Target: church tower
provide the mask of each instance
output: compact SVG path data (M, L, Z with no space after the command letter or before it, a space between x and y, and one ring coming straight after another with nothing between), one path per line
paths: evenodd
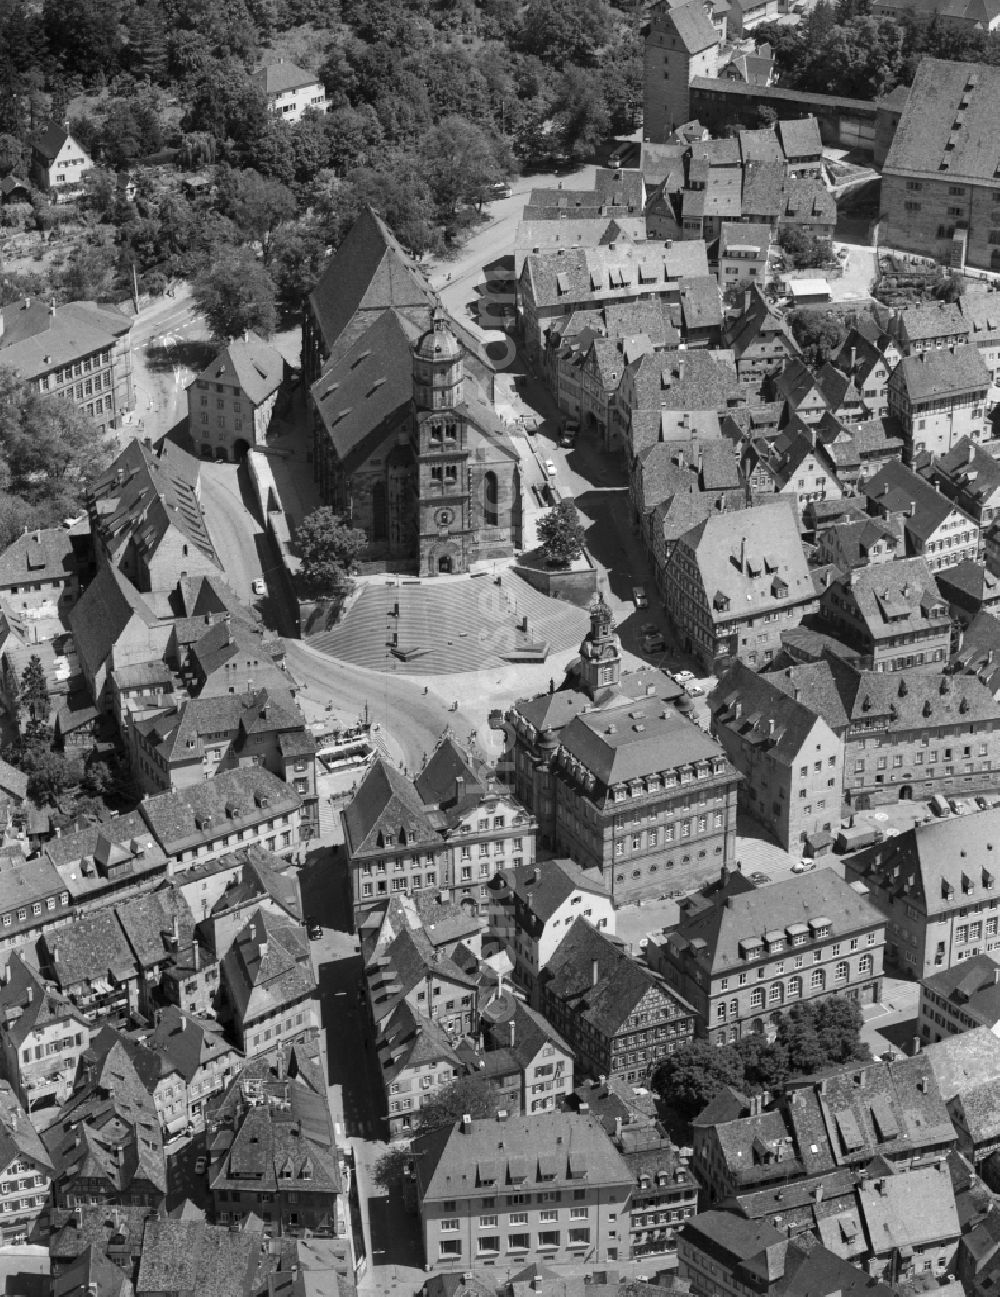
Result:
M590 606L590 629L580 646L579 685L593 699L600 691L616 688L620 683L622 662L620 641L615 631L610 607L605 600L602 591Z
M653 9L644 29L644 96L643 139L652 143L664 143L675 128L691 119L690 86L695 77L717 78L720 38L702 0L686 0L672 5L664 0Z
M412 442L416 464L419 573L423 576L467 572L472 535L469 471L469 434L464 403L464 374L462 349L440 305L434 309L430 328L420 336L413 349L412 371L414 412Z

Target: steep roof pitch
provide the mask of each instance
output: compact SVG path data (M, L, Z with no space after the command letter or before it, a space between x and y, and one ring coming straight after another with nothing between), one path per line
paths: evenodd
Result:
M694 54L718 44L718 38L711 20L700 0L691 0L691 2L678 5L667 10L664 16L666 24L672 27L687 54Z
M694 553L706 598L721 618L729 611L741 617L754 612L813 599L815 593L804 555L795 514L786 500L729 513L714 513L684 536L681 542ZM728 599L728 609L722 605Z
M237 831L242 827L297 810L301 807L301 798L290 786L262 767L251 766L223 772L210 780L182 790L167 792L146 799L141 805L141 813L163 849L171 854L209 838L219 837L225 825L225 832Z
M396 309L387 309L371 317L371 323L329 361L311 389L314 405L341 461L348 465L364 458L374 442L381 443L390 431L409 416L413 395L412 372L412 349L422 330Z
M972 520L950 499L911 469L896 461L890 461L862 486L861 493L871 502L886 512L899 511L905 514L904 528L922 541L929 539L953 512L972 524Z
M933 619L930 613L942 613L939 624L946 629L948 623L942 618L946 608L924 557L916 557L853 569L845 580L869 635L875 642L893 638L905 632L909 626L916 628Z
M139 968L114 910L109 908L78 915L71 925L44 933L41 939L46 953L45 963L57 985L67 989L95 980L112 973L119 982L139 977Z
M347 332L349 340L363 332L375 315L392 308L416 321L423 320L435 304L435 295L412 260L381 218L369 207L364 207L308 297L328 353L332 352L336 343Z
M644 965L631 958L618 944L596 929L585 918L576 918L554 953L542 974L545 994L571 1004L575 1015L602 1037L613 1037L621 1028L635 1007L651 989L658 991L677 1014L693 1013L691 1007L659 977ZM595 961L598 967L598 980L594 982L593 969Z
M517 867L510 872L511 886L514 893L519 896L536 916L545 923L556 911L575 891L607 897L607 892L593 871L585 871L569 859L553 859L538 865Z
M440 834L412 782L383 758L378 758L370 768L356 794L345 810L344 817L352 853L374 850L387 843L408 840L412 832L419 843L438 842Z
M255 333L251 332L244 336L230 341L198 376L199 381L236 383L255 407L261 405L281 384L285 369L285 361L280 352Z
M810 707L778 689L769 675L761 675L738 660L720 681L708 700L716 726L723 725L772 759L791 765L820 726L830 732L823 718Z
M777 121L776 128L787 161L794 162L798 159L821 156L822 152L822 143L817 119L812 115L798 119Z
M309 72L286 60L280 60L276 63L265 65L253 74L254 79L267 95L274 95L308 86L319 84L320 80L316 74Z
M281 1011L283 1006L296 1003L314 993L316 985L300 926L261 908L257 910L239 934L222 962L222 977L240 1023L244 1025L267 1018Z
M114 567L102 565L77 604L69 612L69 624L79 658L93 671L107 661L115 644L135 616L150 629L158 624L159 619L127 577Z
M69 531L63 527L28 530L15 539L0 556L0 586L39 581L64 580L76 574L76 567L72 541Z

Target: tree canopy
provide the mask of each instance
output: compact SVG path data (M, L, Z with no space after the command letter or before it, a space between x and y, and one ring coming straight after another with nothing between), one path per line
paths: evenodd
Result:
M584 530L575 503L572 499L564 499L538 521L537 532L546 562L553 567L567 567L581 555L584 543Z
M203 266L192 281L192 296L218 339L232 339L247 331L253 331L263 336L271 336L275 331L277 320L275 284L266 269L246 246L223 249L213 261Z
M322 506L301 520L295 532L293 549L302 562L300 578L304 591L315 596L337 597L346 594L350 588L350 569L367 547L367 536L363 531L350 527L330 506Z

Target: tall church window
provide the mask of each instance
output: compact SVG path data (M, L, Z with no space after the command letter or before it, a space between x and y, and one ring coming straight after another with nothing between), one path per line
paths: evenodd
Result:
M496 473L488 470L484 479L484 522L487 527L496 527L499 522L498 497L498 481Z
M432 445L439 445L442 443L443 433L442 425L438 423L433 423L430 429L430 441Z

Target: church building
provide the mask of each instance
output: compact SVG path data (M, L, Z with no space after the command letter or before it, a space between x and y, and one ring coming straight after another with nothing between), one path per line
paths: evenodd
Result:
M303 329L303 374L310 379L314 415L314 470L323 500L369 536L367 561L428 576L466 572L478 561L508 556L522 545L521 471L517 450L493 407L493 369L481 344L447 315L411 260L376 215L368 210L358 219L311 296Z

